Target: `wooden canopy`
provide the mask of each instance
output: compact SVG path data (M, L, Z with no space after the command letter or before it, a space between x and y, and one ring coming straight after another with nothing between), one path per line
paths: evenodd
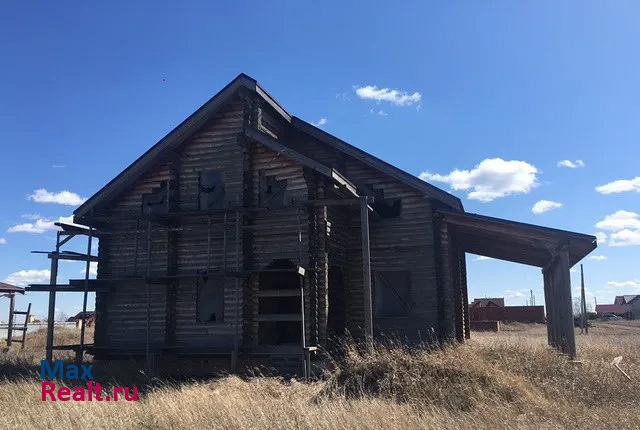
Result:
M570 268L597 247L597 242L594 236L473 214L439 210L443 228L454 247L462 251L518 263L541 267L543 274L548 337L549 344L572 357L576 355L571 291Z
M15 293L24 294L24 288L19 287L9 284L1 282L0 283L0 294L13 294Z
M596 237L578 233L496 218L476 214L439 210L440 214L449 227L449 231L457 237L462 248L466 252L543 268L550 265L557 250L562 247L567 247L570 267L574 265L597 247Z

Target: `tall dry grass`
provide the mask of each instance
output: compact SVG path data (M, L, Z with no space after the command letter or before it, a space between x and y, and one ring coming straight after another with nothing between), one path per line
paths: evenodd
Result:
M580 362L571 362L546 347L546 329L542 326L508 326L502 333L474 333L472 340L464 345L433 351L378 347L374 352L364 353L352 347L325 381L306 383L262 377L243 379L232 376L210 381L172 383L158 382L146 392L139 402L65 402L40 402L39 384L32 378L9 378L0 383L0 403L3 412L0 424L1 428L191 428L368 429L391 428L475 429L528 428L640 428L640 328L610 324L597 324L588 336L577 335ZM624 356L621 365L633 380L628 380L610 364L613 357Z

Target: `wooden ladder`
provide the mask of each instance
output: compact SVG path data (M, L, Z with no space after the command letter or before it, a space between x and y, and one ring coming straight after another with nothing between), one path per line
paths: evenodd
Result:
M30 315L31 303L29 303L26 311L13 311L11 320L9 322L9 329L7 335L7 346L11 346L12 342L21 343L21 349L24 349L24 347L29 319ZM14 321L15 315L24 315L24 324L20 327L14 327ZM20 339L13 339L14 331L22 331L22 335Z

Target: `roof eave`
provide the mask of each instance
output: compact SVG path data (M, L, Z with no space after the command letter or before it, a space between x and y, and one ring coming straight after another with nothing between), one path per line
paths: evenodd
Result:
M131 164L74 211L74 220L79 220L91 210L97 204L122 190L128 184L125 180L127 176L131 176L158 161L164 151L169 148L182 142L209 119L212 114L225 104L227 100L241 88L246 88L251 91L257 91L258 85L256 80L246 75L241 73L188 117L168 133L153 146L146 151ZM268 103L279 106L276 101L265 93ZM285 110L284 115L288 115Z
M453 208L462 211L464 210L461 200L457 197L414 176L332 135L295 116L290 120L293 127L357 159L375 169L381 171L413 188L430 197L438 199Z

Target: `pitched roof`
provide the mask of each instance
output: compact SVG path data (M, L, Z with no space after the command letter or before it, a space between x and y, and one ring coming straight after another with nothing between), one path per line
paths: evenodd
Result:
M616 296L614 303L617 304L627 304L632 302L639 298L640 298L640 295L622 295L620 296Z
M108 202L145 173L150 167L164 159L171 149L176 148L207 122L211 118L242 88L246 89L258 95L281 116L284 120L295 128L314 137L323 143L339 150L384 173L389 175L428 196L439 200L453 208L462 210L462 204L458 198L438 188L423 181L418 178L367 153L297 118L293 117L265 90L258 83L255 79L241 73L221 90L175 128L171 131L84 203L74 211L75 218L80 219L98 204Z
M315 138L321 142L357 159L370 167L379 170L421 192L442 201L451 207L461 210L463 209L460 199L453 195L420 179L419 178L392 165L328 133L299 118L293 116L291 122L293 127Z
M96 312L94 311L88 311L84 312L80 311L74 316L68 318L66 322L72 322L80 320L87 319L95 318L96 316Z
M488 306L504 307L505 305L504 298L475 298L471 304L472 307L490 307Z
M0 283L0 293L17 293L24 294L24 288L1 282Z

